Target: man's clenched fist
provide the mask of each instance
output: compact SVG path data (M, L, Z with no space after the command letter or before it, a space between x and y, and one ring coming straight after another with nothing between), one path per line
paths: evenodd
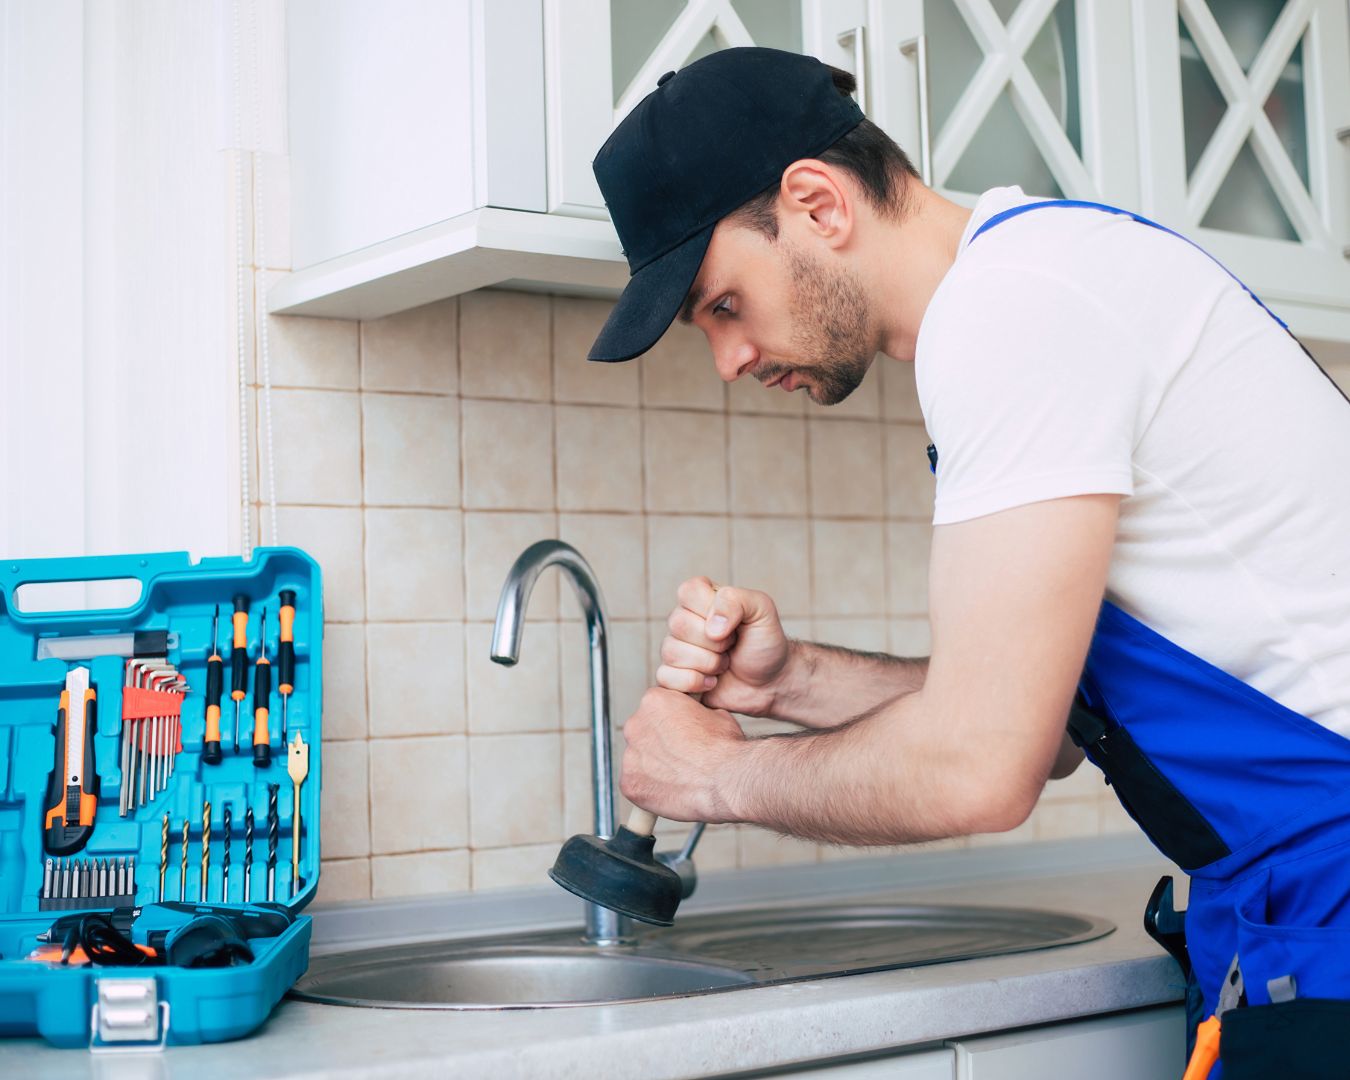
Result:
M661 687L686 693L702 693L705 706L754 716L770 715L790 660L791 650L772 599L766 593L726 586L718 588L706 576L688 579L678 588L678 603L668 618L668 633L663 641L656 678Z

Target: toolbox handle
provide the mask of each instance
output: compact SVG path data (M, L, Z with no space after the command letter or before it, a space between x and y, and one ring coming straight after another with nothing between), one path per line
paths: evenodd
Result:
M0 562L0 603L15 620L49 621L64 615L76 615L83 619L111 614L123 615L144 605L149 595L145 585L160 574L187 569L191 565L188 552L163 552L157 553L34 559L11 559ZM112 609L80 609L64 612L23 612L15 603L15 593L23 585L34 584L107 581L113 579L136 579L142 583L141 594L133 605Z

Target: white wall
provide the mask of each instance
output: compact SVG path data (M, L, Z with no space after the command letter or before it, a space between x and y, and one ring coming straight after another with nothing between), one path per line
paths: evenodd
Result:
M198 556L239 550L232 162L220 139L222 30L219 5L162 0L108 3L95 0L8 0L0 9L0 468L0 558L187 548Z

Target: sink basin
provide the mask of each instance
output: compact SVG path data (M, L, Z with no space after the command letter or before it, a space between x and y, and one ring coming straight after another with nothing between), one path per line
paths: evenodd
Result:
M373 948L315 958L293 993L299 998L326 1003L377 1007L461 1009L555 1007L673 997L992 956L1069 945L1101 937L1115 929L1108 921L1061 912L972 906L821 905L690 916L670 928L642 927L635 945L602 949L579 945L576 932L553 931L502 937Z
M753 976L729 968L684 958L636 954L623 949L597 949L581 946L519 946L445 944L389 948L339 957L336 965L317 959L297 989L297 996L326 1003L401 1008L491 1008L594 1003L683 995L756 982Z

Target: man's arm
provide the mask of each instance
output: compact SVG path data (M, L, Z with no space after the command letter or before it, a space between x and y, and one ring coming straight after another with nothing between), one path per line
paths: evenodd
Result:
M1083 665L1103 595L1117 519L1119 496L1088 495L1036 503L935 530L930 576L933 653L923 687L830 730L746 740L730 715L667 692L653 689L626 727L623 792L634 802L666 818L749 822L806 837L847 844L907 842L1013 828L1028 816L1061 749L1066 715Z
M669 616L656 679L659 686L686 693L703 693L704 704L751 716L765 716L815 728L830 727L923 685L928 658L910 660L786 638L774 601L764 592L727 586L717 587L704 576L682 582L677 593L678 603Z

